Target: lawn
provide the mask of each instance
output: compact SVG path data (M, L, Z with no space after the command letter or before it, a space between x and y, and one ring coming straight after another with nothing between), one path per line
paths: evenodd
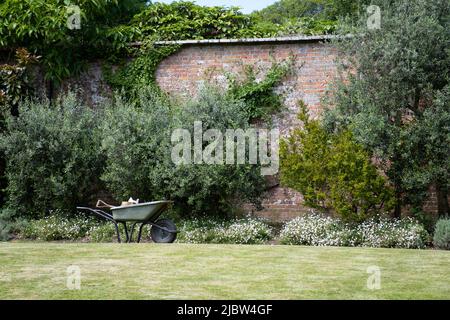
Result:
M180 244L159 245L151 244L108 244L15 242L17 243L0 243L0 299L71 299L75 298L94 299L417 299L450 298L450 252L431 250L412 250L355 248L284 246L196 245ZM78 266L81 273L81 285L79 290L68 290L67 285L67 268L72 265ZM368 290L367 283L369 266L378 266L381 271L381 288L377 290Z

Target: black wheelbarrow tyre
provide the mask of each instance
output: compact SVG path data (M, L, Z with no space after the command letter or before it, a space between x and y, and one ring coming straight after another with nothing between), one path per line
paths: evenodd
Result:
M151 239L156 243L171 243L175 241L177 234L176 232L168 232L159 228L156 226L152 226L150 231ZM156 221L155 224L159 226L163 227L169 230L173 230L176 231L176 227L174 223L169 219L167 219L163 218Z

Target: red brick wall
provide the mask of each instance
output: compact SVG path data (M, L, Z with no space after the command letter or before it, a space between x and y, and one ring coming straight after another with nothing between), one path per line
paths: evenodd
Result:
M298 111L297 102L300 98L307 104L312 116L316 117L320 115L320 101L330 80L336 75L336 66L334 62L336 53L330 45L319 41L299 41L294 42L258 43L243 43L191 44L183 46L180 50L160 63L156 73L157 82L161 88L172 95L182 98L195 96L202 85L211 81L226 86L226 72L237 74L242 73L244 65L253 65L258 72L259 77L263 76L274 60L280 61L294 55L295 59L294 73L287 77L276 90L281 93L285 100L286 109L273 119L280 131L284 137L297 122L296 115ZM281 221L290 219L303 213L308 210L303 204L302 195L292 190L280 187L275 179L267 193L267 197L263 204L264 210L255 214L269 218L274 221ZM437 204L435 194L430 191L430 198L424 205L425 211L437 214ZM252 211L250 207L246 205L245 210Z
M253 65L261 78L271 65L273 60L280 61L295 55L295 64L293 74L287 77L277 89L285 98L286 109L274 119L283 136L296 124L297 102L300 98L308 105L312 116L317 116L320 111L320 100L326 88L327 84L336 72L334 60L335 56L334 50L326 43L317 42L301 42L266 44L262 43L242 44L201 44L184 46L181 50L161 62L156 73L157 82L163 90L181 98L195 96L202 85L210 80L225 87L226 83L225 73L230 72L236 74L242 73L244 65ZM301 194L289 189L279 187L275 182L273 187L268 190L268 195L263 204L264 210L257 213L259 216L263 216L275 221L287 220L305 212L307 208L303 206L303 200ZM250 211L253 209L247 206L245 210Z
M261 44L256 43L248 44L205 44L185 46L178 52L162 61L157 69L156 78L159 85L162 89L176 96L185 97L195 96L201 86L211 80L221 85L227 84L225 74L229 72L235 74L242 73L244 65L253 65L261 77L272 64L272 60L281 61L287 59L292 55L296 57L293 75L286 78L277 90L283 93L287 110L278 118L280 130L285 134L296 120L297 100L302 99L309 107L315 117L319 111L319 102L328 82L335 73L334 52L330 46L324 43L316 42L299 42L295 43Z

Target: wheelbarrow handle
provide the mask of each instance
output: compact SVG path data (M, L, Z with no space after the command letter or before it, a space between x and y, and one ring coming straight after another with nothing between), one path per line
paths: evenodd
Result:
M96 207L99 208L111 208L115 206L111 205L110 205L101 200L98 200L96 204Z

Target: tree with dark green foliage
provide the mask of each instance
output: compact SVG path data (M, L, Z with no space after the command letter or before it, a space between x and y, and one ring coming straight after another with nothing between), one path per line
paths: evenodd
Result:
M324 9L324 1L320 0L280 0L269 6L261 10L254 13L255 15L259 17L263 20L278 24L282 24L291 19L304 17L307 16L315 16L323 13Z
M385 178L380 175L373 164L367 151L355 141L350 131L346 130L336 133L330 133L325 130L319 120L313 120L309 118L305 104L301 102L300 107L299 119L302 123L302 127L295 128L287 139L282 140L280 144L280 169L282 185L292 188L302 193L306 204L315 208L332 209L344 220L352 222L360 222L369 218L374 215L390 211L394 203L392 190Z
M354 20L364 11L371 0L281 0L259 11L254 12L252 15L257 22L258 28L267 30L279 35L303 34L305 35L326 34L334 32L340 20L347 19Z
M341 78L335 82L329 96L330 108L325 114L325 120L330 130L346 127L352 131L356 140L370 150L371 154L380 160L381 166L395 188L397 205L394 216L400 216L402 204L411 204L415 211L420 211L429 187L434 186L437 190L440 215L449 212L447 197L450 179L450 101L449 97L450 83L450 2L446 0L404 0L396 1L380 0L372 2L381 8L381 28L371 30L367 29L367 17L362 16L355 25L348 24L340 30L342 34L352 33L352 37L343 37L336 41L336 46L340 51L342 59L340 64Z

